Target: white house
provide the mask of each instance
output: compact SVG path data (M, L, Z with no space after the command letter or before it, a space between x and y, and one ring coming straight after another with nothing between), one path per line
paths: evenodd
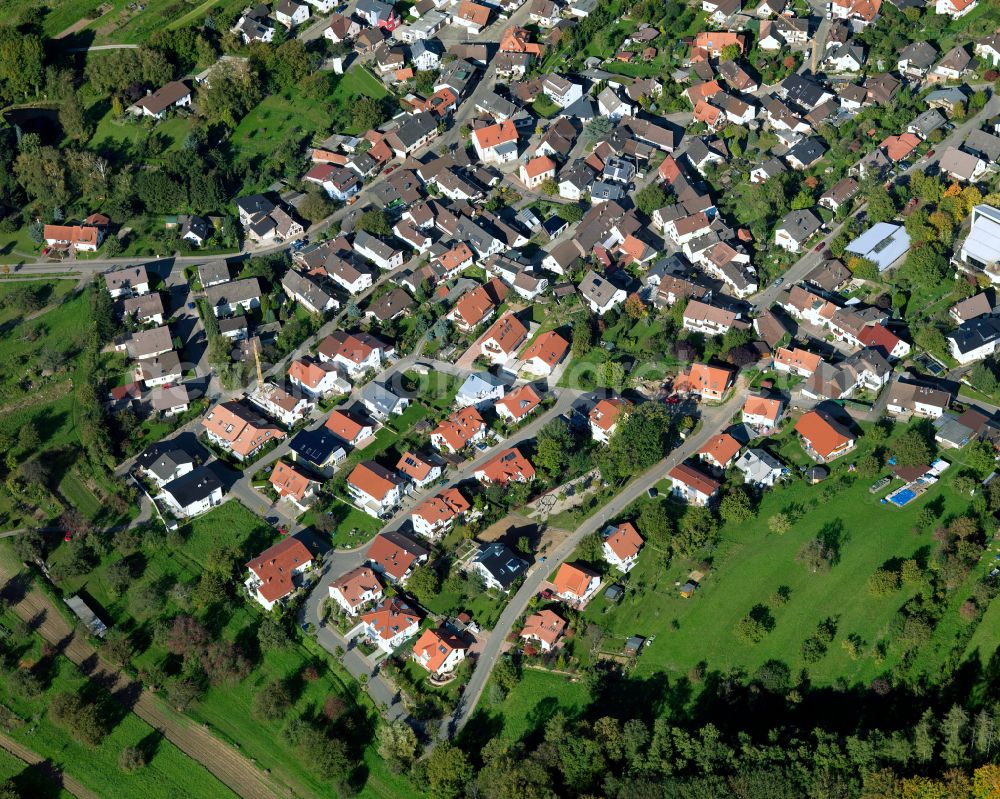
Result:
M681 463L669 471L668 476L671 482L673 494L693 505L704 506L717 494L720 487L718 482L685 463Z
M609 526L604 530L603 555L605 560L611 565L623 573L629 573L637 561L638 555L645 541L629 521L615 526Z
M627 296L626 292L590 269L578 287L578 293L594 314L602 315L625 302Z
M402 265L404 261L404 252L376 238L365 231L360 231L356 234L353 246L355 251L374 263L383 270L392 270Z
M447 488L440 493L421 502L411 513L411 520L414 532L423 537L433 541L445 535L451 528L455 520L470 510L471 505L457 488Z
M420 637L413 646L412 657L417 663L433 675L450 674L465 658L467 646L459 636L452 632L443 628L426 630Z
M362 623L348 634L351 638L359 632L363 634L382 651L388 654L392 652L419 631L420 616L404 600L397 596L384 599L374 608L362 614Z
M246 564L249 574L245 584L251 596L268 611L296 591L296 578L311 568L313 563L312 555L309 550L298 538L291 536L270 547Z
M735 468L743 473L745 483L759 488L772 487L788 473L788 469L779 461L763 449L749 449L735 462Z
M280 0L274 10L273 15L275 19L289 29L294 28L310 18L309 6L305 3L300 3L295 0Z
M404 483L402 478L374 461L364 461L356 466L347 479L347 489L357 507L375 518L379 518L391 514L401 502Z
M552 580L554 593L561 599L572 604L581 604L586 602L600 589L601 581L600 575L585 567L570 563L563 563Z
M212 471L204 467L199 467L181 475L163 486L160 497L175 515L184 518L196 516L222 503L223 495L223 485Z
M363 565L348 572L334 580L328 587L330 597L350 616L357 616L365 606L381 601L384 594L383 586L374 570L367 565Z

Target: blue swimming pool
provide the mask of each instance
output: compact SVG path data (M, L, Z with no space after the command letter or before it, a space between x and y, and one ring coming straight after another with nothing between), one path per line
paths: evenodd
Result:
M900 507L904 506L918 495L913 491L909 489L904 489L889 498L892 503Z

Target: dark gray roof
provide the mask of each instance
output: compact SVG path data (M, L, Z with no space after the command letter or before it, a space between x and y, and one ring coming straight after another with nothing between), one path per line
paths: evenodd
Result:
M800 141L787 152L787 156L793 158L807 166L811 165L820 158L826 152L826 148L820 139L812 137Z
M308 463L319 465L323 463L337 450L343 448L343 442L323 426L314 430L302 430L289 442L289 449Z
M503 543L497 542L484 546L474 558L475 562L479 564L505 589L509 589L516 579L525 573L528 567L528 563L517 555Z
M164 486L163 491L171 495L181 508L187 507L196 502L206 499L215 491L222 488L222 483L213 472L204 467L198 467L188 473L174 480Z

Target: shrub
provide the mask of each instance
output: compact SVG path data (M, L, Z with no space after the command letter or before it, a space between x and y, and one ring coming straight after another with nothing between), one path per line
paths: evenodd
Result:
M900 578L897 572L879 568L868 578L868 588L870 593L876 597L882 597L887 596L898 590L900 583Z

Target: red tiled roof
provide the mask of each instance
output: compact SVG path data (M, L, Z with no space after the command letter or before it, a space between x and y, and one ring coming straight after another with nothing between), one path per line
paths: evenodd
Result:
M426 630L420 637L414 645L413 650L414 655L421 658L421 662L432 674L437 672L451 653L456 650L464 650L468 648L458 636L442 628Z
M711 496L719 489L720 483L704 474L686 463L681 463L674 467L668 474L670 478L675 479L704 495Z
M569 563L562 563L553 581L557 594L569 594L579 598L583 597L592 578L599 575L589 569Z
M312 560L312 556L307 547L297 538L289 537L274 545L246 564L248 568L262 581L257 591L267 602L274 602L293 592L292 572Z
M615 530L605 541L619 559L624 560L636 556L644 543L644 539L630 522L620 523Z

